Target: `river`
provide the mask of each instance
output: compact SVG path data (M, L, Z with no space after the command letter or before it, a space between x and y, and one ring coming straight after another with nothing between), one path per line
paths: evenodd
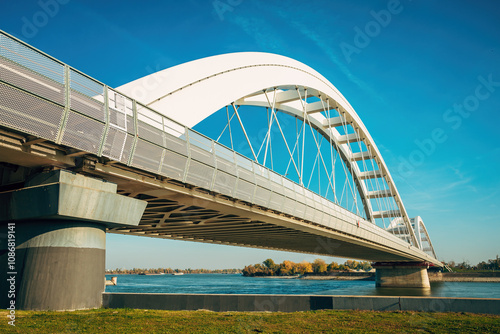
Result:
M105 292L152 293L182 293L217 294L303 294L326 295L403 296L419 296L489 298L500 298L500 283L464 282L449 282L431 283L431 290L417 289L403 289L375 288L375 281L366 281L310 280L264 277L245 277L241 275L227 274L189 274L177 276L165 274L167 275L106 275L107 280L112 276L117 276L119 283L115 286L107 286Z

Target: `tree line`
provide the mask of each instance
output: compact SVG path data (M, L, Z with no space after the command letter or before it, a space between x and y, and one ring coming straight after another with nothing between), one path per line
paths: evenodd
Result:
M110 270L106 270L106 274L172 274L176 273L193 274L207 274L211 273L222 274L242 274L245 276L285 276L315 274L316 275L326 275L330 273L354 270L359 270L370 271L372 268L370 262L364 261L347 260L343 265L336 262L332 262L328 264L323 259L317 259L311 263L306 261L295 263L291 261L284 261L277 265L272 259L268 259L261 263L245 266L244 269L193 269L151 268L147 269L143 268L123 269L124 268ZM498 254L495 259L491 259L472 265L466 261L459 263L452 261L445 263L454 271L500 271L500 259Z
M364 261L360 262L353 260L348 260L343 264L339 264L336 262L332 262L328 265L323 259L316 259L311 263L307 261L303 261L299 263L295 263L291 261L286 260L279 264L276 264L272 259L268 259L260 263L246 266L242 271L244 276L288 276L314 274L317 275L326 275L330 273L354 270L370 271L372 268L369 261Z
M128 269L119 268L111 270L106 270L106 274L172 274L176 273L193 274L241 274L243 270L239 269L213 269L215 270L207 269L190 269L192 268L184 269L180 269L162 268L150 269L138 268Z
M468 261L464 261L460 263L456 263L455 261L450 261L446 264L454 271L500 271L500 259L498 254L495 259L490 259L486 261L482 261L475 265L471 265Z

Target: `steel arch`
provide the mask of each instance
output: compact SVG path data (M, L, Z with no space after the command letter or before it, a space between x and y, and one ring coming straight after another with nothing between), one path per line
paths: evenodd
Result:
M369 132L353 108L341 93L323 76L305 64L284 56L265 53L244 52L209 57L182 64L151 74L117 88L120 91L140 101L189 127L193 126L230 103L262 106L263 101L258 99L266 90L280 88L284 101L275 108L300 118L305 116L306 110L320 110L317 102L307 103L303 110L297 107L299 96L284 98L288 92L284 89L307 89L308 95L317 97L321 102L325 101L329 110L335 109L340 115L334 119L327 118L319 112L308 114L316 130L336 144L336 149L352 175L364 205L367 218L373 222L380 217L402 217L405 226L409 232L409 242L420 249L420 244L393 179L382 156ZM369 198L393 197L398 208L397 212L384 211L374 212ZM389 189L384 192L368 191L363 180L376 177L385 179ZM360 171L355 159L373 159L379 170L369 173ZM334 128L337 123L350 124L357 135L341 134ZM362 141L368 150L359 154L353 153L348 143L354 141Z

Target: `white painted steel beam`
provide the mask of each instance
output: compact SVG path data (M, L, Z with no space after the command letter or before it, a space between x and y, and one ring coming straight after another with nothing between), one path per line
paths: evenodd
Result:
M352 160L355 161L367 160L373 158L372 153L368 151L365 151L361 152L357 152L352 154L351 157Z
M341 116L336 116L338 117L334 117L323 120L323 126L326 127L337 127L342 126L346 123L345 119Z
M276 96L275 103L279 104L284 103L286 103L299 100L300 98L296 90L294 89L292 90L284 91L276 94ZM303 89L299 90L299 91L302 97L304 95L304 91Z
M361 172L358 174L359 178L365 180L365 179L369 179L382 178L383 176L382 172L379 170L373 170L375 171L371 171Z
M349 143L356 142L360 141L360 139L356 133L350 133L352 134L343 135L339 136L337 140L339 144L344 144Z
M367 194L368 199L369 198L376 198L387 197L391 197L392 195L391 190L387 189L384 190L373 191L369 191Z
M398 210L388 210L384 211L377 211L373 212L373 217L376 218L390 218L399 217L401 216L401 212Z
M328 108L327 103L323 101L316 101L318 102L308 103L306 109L308 114L311 114L321 112L328 110L333 109L332 107Z

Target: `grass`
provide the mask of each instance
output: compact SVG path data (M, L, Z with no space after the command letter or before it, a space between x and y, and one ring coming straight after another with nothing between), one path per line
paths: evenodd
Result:
M500 333L500 316L464 313L386 312L364 311L336 311L328 310L290 313L236 312L186 311L170 311L123 309L97 309L91 310L66 312L16 311L16 327L8 325L7 311L1 311L0 333L200 333Z

